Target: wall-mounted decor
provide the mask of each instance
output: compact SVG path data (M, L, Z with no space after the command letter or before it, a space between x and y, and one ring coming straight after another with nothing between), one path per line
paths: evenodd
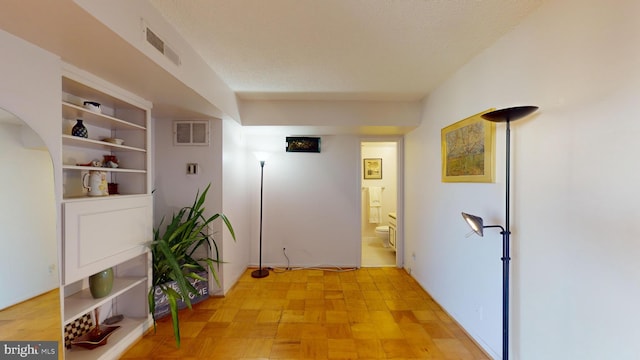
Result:
M286 137L286 141L287 145L286 150L288 152L311 152L320 153L320 137Z
M441 129L442 165L442 182L494 182L495 170L495 123L482 119L482 115L495 109L489 109Z
M185 121L181 120L179 121L174 121L173 128L174 145L209 145L209 121L205 120L191 121Z
M363 159L363 169L364 179L382 179L382 158L369 158L367 159Z

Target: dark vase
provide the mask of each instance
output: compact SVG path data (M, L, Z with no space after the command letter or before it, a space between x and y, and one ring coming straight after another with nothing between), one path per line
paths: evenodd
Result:
M88 138L88 133L87 129L83 124L83 120L81 119L77 119L77 123L73 126L71 134L78 137Z
M107 296L111 292L113 285L114 275L112 267L104 270L89 277L89 285L91 294L93 298L101 298Z

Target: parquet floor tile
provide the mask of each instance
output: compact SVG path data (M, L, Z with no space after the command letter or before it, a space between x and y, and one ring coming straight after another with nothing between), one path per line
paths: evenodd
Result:
M403 269L389 268L363 268L353 271L341 272L317 270L301 270L273 273L261 280L250 277L251 269L247 271L225 297L209 299L180 312L182 347L177 349L173 338L170 316L159 320L157 333L149 332L125 353L121 359L234 359L243 360L276 359L288 360L297 359L463 359L480 360L489 358L416 282Z

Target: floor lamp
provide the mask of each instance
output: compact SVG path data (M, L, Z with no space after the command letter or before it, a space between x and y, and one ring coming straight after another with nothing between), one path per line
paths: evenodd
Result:
M262 269L262 234L263 212L263 180L264 168L265 160L260 160L261 171L260 194L260 223L259 242L260 246L259 255L259 269L252 272L251 275L254 278L263 278L269 276L269 269Z
M539 108L535 106L521 106L502 109L483 114L482 117L486 120L494 122L506 122L506 198L505 221L505 227L498 225L483 225L483 218L462 212L462 216L476 234L482 237L484 228L500 228L502 237L503 253L501 260L503 265L502 314L502 360L508 360L509 356L509 288L510 234L510 127L510 122L517 120L530 114L536 111Z

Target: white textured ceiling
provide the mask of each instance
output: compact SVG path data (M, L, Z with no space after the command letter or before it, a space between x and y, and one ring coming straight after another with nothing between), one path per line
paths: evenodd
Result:
M473 57L520 22L522 18L539 6L542 0L189 0L149 0L241 99L362 100L415 101L424 97L439 84Z

